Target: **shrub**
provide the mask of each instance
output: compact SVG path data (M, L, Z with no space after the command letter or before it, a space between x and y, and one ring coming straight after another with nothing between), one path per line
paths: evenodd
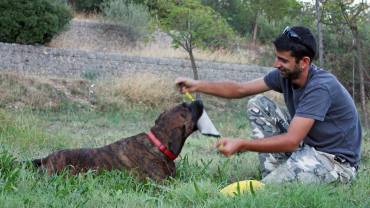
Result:
M172 7L176 5L178 2L179 1L167 0L133 0L132 2L136 3L137 4L142 4L147 6L151 14L156 17L160 19L160 20L167 17Z
M102 4L103 0L68 0L68 2L76 9L74 10L85 12L89 12L100 11L100 5Z
M151 22L151 17L147 7L144 5L134 3L128 0L112 0L103 3L101 8L104 15L108 20L114 22L114 23L122 26L126 29L131 33L131 39L136 40L145 37L149 33Z
M71 9L63 1L59 0L1 0L0 3L0 41L5 42L25 44L43 44L51 40L53 36L62 30L65 25L69 22L72 17Z

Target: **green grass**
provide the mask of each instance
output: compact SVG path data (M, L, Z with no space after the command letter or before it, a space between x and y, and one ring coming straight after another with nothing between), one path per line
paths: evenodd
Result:
M257 154L249 152L226 158L217 153L213 147L216 139L203 136L198 133L193 134L187 141L180 157L176 160L177 170L176 177L159 184L151 181L139 182L124 172L104 172L100 174L88 173L75 176L64 174L48 176L24 165L12 163L16 160L26 160L37 157L43 156L57 149L76 147L97 147L147 130L153 125L155 118L161 113L159 109L140 107L111 112L100 112L88 109L66 108L60 111L10 110L0 109L0 207L346 207L370 207L370 135L366 135L363 142L362 165L357 178L352 184L304 185L295 183L280 185L268 185L262 190L257 191L255 195L247 194L231 198L220 195L219 190L226 185L235 181L247 179L261 179L258 170ZM245 100L225 104L216 109L208 108L207 112L221 133L227 136L242 137L249 138L249 127L244 114Z

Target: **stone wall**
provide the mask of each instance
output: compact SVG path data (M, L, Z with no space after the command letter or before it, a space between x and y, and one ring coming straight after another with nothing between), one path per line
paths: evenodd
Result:
M89 52L80 50L68 49L52 48L41 46L35 46L0 43L0 70L5 71L15 71L28 74L61 76L65 77L78 76L91 72L104 76L110 76L123 75L134 72L150 72L160 74L167 73L173 76L188 76L192 77L191 65L189 60L162 58L128 56L123 54L113 53ZM216 80L219 79L227 79L239 81L245 81L260 77L267 73L271 68L254 65L219 63L204 61L197 61L200 77L202 79Z

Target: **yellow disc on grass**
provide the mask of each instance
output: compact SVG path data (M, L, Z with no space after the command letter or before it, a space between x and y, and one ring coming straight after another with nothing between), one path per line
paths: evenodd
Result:
M245 181L241 181L235 182L223 188L220 192L224 194L229 196L233 196L245 193L245 192L249 192L253 194L255 194L255 190L257 190L263 188L264 184L262 182L255 180L243 180Z

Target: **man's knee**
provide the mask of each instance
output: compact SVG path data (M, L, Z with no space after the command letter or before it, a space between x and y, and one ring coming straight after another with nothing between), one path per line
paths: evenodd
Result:
M249 120L253 120L256 118L268 117L269 113L265 111L268 111L269 109L267 105L266 107L266 100L268 100L269 99L265 96L261 95L256 95L258 96L255 96L248 101L247 108L247 116Z
M248 116L252 116L256 115L260 116L269 117L273 116L273 117L279 113L276 112L280 111L280 109L278 105L273 101L267 97L263 95L258 95L256 96L255 96L248 101L247 110Z
M255 96L250 99L249 100L247 105L247 109L249 109L257 107L263 107L266 103L266 101L270 100L270 99L263 95L257 95Z
M323 155L318 152L312 147L305 145L299 150L293 153L289 159L283 164L264 178L262 181L266 183L296 182L307 183L330 183L335 181L348 182L354 178L355 174L347 168L343 166L339 166L333 161L329 158Z

